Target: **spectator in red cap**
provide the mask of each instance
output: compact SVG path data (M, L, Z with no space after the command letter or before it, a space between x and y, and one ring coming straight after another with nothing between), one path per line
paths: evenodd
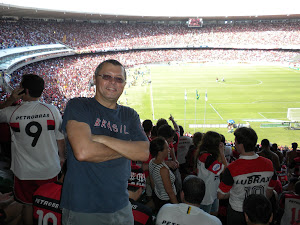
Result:
M132 210L134 219L134 225L151 225L153 224L152 217L152 210L148 207L139 201L139 200L143 193L146 187L146 179L145 174L142 169L138 166L136 165L132 165L131 168L131 175L128 181L128 186L129 200L132 206Z

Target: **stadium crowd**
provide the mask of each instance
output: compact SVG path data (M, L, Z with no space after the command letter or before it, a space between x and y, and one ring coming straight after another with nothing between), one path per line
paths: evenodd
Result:
M10 86L15 87L19 82L22 74L27 73L34 73L41 74L46 81L47 85L43 97L45 101L54 104L63 112L67 101L71 98L78 96L86 97L94 95L94 90L91 84L94 69L99 61L110 58L114 58L125 63L127 68L140 65L157 63L172 62L210 62L217 61L226 63L231 62L261 62L270 63L275 62L284 63L298 54L294 52L251 50L161 50L159 51L139 51L124 53L107 54L103 55L81 56L75 56L44 61L27 66L16 71L11 76ZM1 95L6 96L4 92Z
M258 146L256 132L249 128L238 128L234 133L236 139L234 143L227 143L223 135L209 131L203 134L198 132L189 137L183 135L184 131L176 122L174 118L170 115L171 127L166 119L160 119L154 126L151 120L147 120L148 125L141 123L150 142L150 157L146 162L132 161L132 165L137 174L147 174L146 184L140 185L147 190L143 195L134 200L134 204L142 203L152 210L153 214L147 214L147 219L141 217L138 224L153 224L152 215L157 224L177 223L171 215L173 208L169 203L180 203L187 213L195 214L201 212L207 220L216 221L212 224L245 224L254 220L263 218L263 224L285 225L287 220L296 225L300 218L294 218L290 211L292 203L288 200L298 201L300 193L299 169L300 165L300 154L297 150L297 143L292 144L293 148L289 151L270 144L266 139ZM223 26L215 26L198 29L190 29L185 26L135 25L109 24L24 22L14 22L1 21L1 48L9 48L30 45L49 44L55 41L62 41L76 49L85 49L94 50L105 49L162 46L194 45L209 44L230 46L238 43L242 45L270 45L289 46L299 44L300 24L270 24ZM53 59L36 63L17 70L11 76L10 85L15 89L20 82L23 74L32 73L41 75L45 82L45 88L41 101L56 105L63 115L68 100L76 97L92 97L95 93L92 81L95 69L100 62L110 58L114 58L124 63L127 68L139 65L155 63L176 62L261 62L270 63L275 62L284 63L298 54L292 51L234 50L205 50L164 50L120 52L98 55L84 55ZM254 171L264 178L257 177L246 181L242 179L241 183L260 182L272 192L259 192L270 197L265 207L269 213L262 215L257 212L253 215L247 210L255 208L231 198L232 196L244 200L246 194L239 197L233 180L240 176L244 179L247 174L239 174L238 170L245 172L243 165L238 164L243 160L256 160L260 160L259 164L253 164L255 169L263 166L264 170ZM194 175L193 179L194 185L198 185L202 193L193 193L202 196L195 203L188 193L192 190L187 183L190 175ZM244 211L248 216L242 223L227 222L229 217L244 220ZM9 95L1 88L1 100L7 99ZM164 169L168 176L160 175L157 165ZM11 201L3 206L2 211L15 203ZM8 196L1 197L0 201L6 201ZM130 189L132 195L139 189ZM227 198L231 188L231 196ZM195 176L201 179L195 181ZM129 182L135 184L136 180ZM18 208L13 212L19 212Z
M91 51L100 50L127 49L143 48L163 46L165 47L188 46L224 46L231 47L240 46L261 47L266 46L285 47L299 45L300 27L299 23L270 23L223 25L215 25L205 26L201 28L190 28L185 25L170 25L146 24L123 24L119 23L105 24L82 22L52 22L30 21L20 21L0 20L0 27L1 34L0 39L0 49L25 46L48 44L59 42L78 50L87 50Z
M205 133L197 132L190 136L186 136L182 126L178 125L174 118L170 116L172 127L163 117L154 124L151 120L144 120L141 124L150 142L150 155L148 161L132 161L132 174L128 182L133 214L135 221L135 225L165 224L169 221L175 223L183 221L187 224L209 220L211 224L255 224L250 221L260 221L257 224L285 225L288 220L292 224L298 224L300 219L289 211L294 203L299 201L300 191L300 154L297 143L292 143L292 149L278 149L276 143L271 144L266 138L256 145L257 137L254 131L250 128L237 128L234 134L236 138L234 143L227 142L222 134L210 130ZM261 191L256 191L250 195L242 195L242 202L250 196L258 199L263 198L268 203L262 214L253 206L247 206L245 200L242 211L248 213L249 209L257 210L244 220L244 215L235 223L229 220L231 207L235 205L231 200L221 198L218 193L222 193L228 189L226 176L236 176L232 168L237 165L240 169L239 161L250 160L240 148L241 142L244 147L248 142L241 138L250 137L239 134L245 132L254 132L251 151L253 160L263 160L263 165L267 164L271 167L266 184L270 189L272 194L268 200ZM10 206L9 219L19 221L20 209L14 201L11 199L3 209ZM167 168L171 177L156 177L157 173L153 172L153 163L161 159L160 164ZM199 193L190 192L196 188L193 186L186 190L186 183L188 179L195 179L198 177L202 183L198 188ZM198 212L193 211L190 217L185 213L180 216L176 210L177 205L182 208L186 204L195 208ZM172 182L174 192L171 195L165 184ZM181 191L194 193L195 196L185 197L181 196ZM257 163L257 168L249 166L246 168L254 170L257 177L258 169L265 167L259 167ZM161 178L164 184L160 190L156 190L158 183ZM165 192L165 199L161 200L160 192ZM43 209L42 204L35 205L39 210ZM41 194L48 193L46 186ZM206 203L211 197L214 203ZM64 180L60 180L59 191ZM4 195L0 201L7 201ZM235 184L231 184L230 188L234 188ZM230 196L235 194L232 189ZM171 158L174 151L175 158ZM56 209L56 215L60 215ZM255 181L250 180L248 184ZM261 203L256 203L262 207ZM57 224L62 224L59 220Z

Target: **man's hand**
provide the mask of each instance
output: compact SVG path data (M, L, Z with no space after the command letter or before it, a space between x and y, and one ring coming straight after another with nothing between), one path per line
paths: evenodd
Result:
M3 194L0 192L0 202L6 201L10 199L11 198L13 197L11 196L12 194L12 192L7 193Z
M170 114L169 120L172 121L174 121L174 117Z
M25 94L25 93L26 92L22 93L24 90L24 88L18 87L19 88L15 88L12 92L10 97L10 99L11 97L14 102L17 101L22 98Z
M62 168L65 162L65 158L60 156L59 159L60 157L60 164L61 168Z
M170 168L174 170L178 168L178 163L177 165L176 161L165 161L166 165Z
M224 154L225 148L225 146L223 142L220 142L219 146L219 150L220 154Z
M220 162L224 164L225 168L227 167L228 163L225 157L225 146L223 142L220 142L219 147L220 157L219 155L220 159L219 157Z
M179 131L179 127L177 123L175 122L174 117L170 114L169 120L171 121L174 127L175 131Z
M0 191L0 208L2 209L6 207L11 204L14 200L13 196L11 194L13 193L11 192L3 194Z
M15 89L14 89L11 94L9 98L2 104L0 105L0 109L2 109L12 105L15 102L22 98L25 94L25 93L20 94L24 89L19 87Z

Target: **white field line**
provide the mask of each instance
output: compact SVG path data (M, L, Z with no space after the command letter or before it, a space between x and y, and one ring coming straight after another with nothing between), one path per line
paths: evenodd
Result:
M257 113L263 117L263 118L267 119L268 118L264 116L259 112Z
M154 107L153 98L152 85L152 81L150 84L150 97L151 101L150 99L151 103L152 110L152 114L153 122L155 120ZM150 80L152 80L151 77L151 71L150 74Z
M218 112L212 105L211 103L210 105L218 115L222 120L224 120L220 114Z
M281 68L288 69L290 71L297 72L295 73L300 73L300 70L293 69L288 67L283 67Z
M288 113L286 112L258 112L259 115L266 119L269 119L262 114L267 114L265 113L269 114L282 113Z

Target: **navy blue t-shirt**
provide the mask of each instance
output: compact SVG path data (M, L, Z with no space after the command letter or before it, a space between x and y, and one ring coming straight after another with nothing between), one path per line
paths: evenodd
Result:
M129 199L127 189L127 183L130 176L130 160L123 157L116 159L98 163L88 162L80 162L75 157L69 141L67 140L67 171L64 182L60 207L68 209L76 212L93 213L113 213L123 208L128 205ZM117 105L117 109L110 109L103 106L94 98L74 98L68 102L63 119L62 128L65 133L68 120L75 120L79 122L83 122L89 125L91 129L91 133L95 135L104 135L109 136L123 140L140 141L146 141L148 140L141 126L139 115L132 109L128 107Z

